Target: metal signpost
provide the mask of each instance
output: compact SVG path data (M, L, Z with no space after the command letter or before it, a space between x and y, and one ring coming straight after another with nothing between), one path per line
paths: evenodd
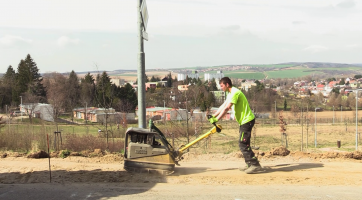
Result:
M139 128L146 128L146 117L145 96L145 60L144 45L144 41L142 40L148 40L148 34L145 32L147 27L148 18L148 13L147 9L146 2L145 0L137 0L138 4L137 8L138 18L138 31L139 43L138 64L138 73L137 77L138 81L137 84L138 86L137 91L138 89L138 120Z
M358 91L362 90L361 89L357 89L356 92L356 136L355 140L356 138L355 150L358 151L358 138L359 140L358 135Z
M317 108L315 108L315 148L317 148L317 126L316 113Z

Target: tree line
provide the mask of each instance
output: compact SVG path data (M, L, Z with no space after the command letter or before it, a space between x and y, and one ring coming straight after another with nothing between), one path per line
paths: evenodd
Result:
M77 107L89 107L114 108L118 111L123 112L133 112L137 106L137 94L132 86L128 83L121 87L111 83L109 75L105 72L99 73L95 75L88 73L82 78L78 78L77 74L73 71L66 75L56 72L40 74L36 63L28 53L25 59L21 60L16 70L10 65L5 74L0 80L0 107L4 108L6 104L17 108L22 97L22 104L29 103L48 103L53 105L55 118L61 113L66 112L70 112ZM173 79L170 73L162 79L166 82L165 86L158 84L156 88L147 88L146 95L146 106L163 106L186 109L190 110L198 108L202 111L206 111L215 106L218 106L223 102L217 101L214 91L218 91L217 84L215 79L208 81L201 81L200 78L191 78L187 77L182 81L178 81L176 77ZM257 86L252 88L247 91L243 91L247 97L254 112L270 111L272 109L277 96L276 92L268 88L265 88L264 84L256 80ZM146 75L147 81L154 82L161 80L159 77L153 76L149 79ZM178 85L187 85L188 89L184 91L178 90ZM240 80L233 80L234 85L237 86L241 83Z
M137 96L132 86L128 82L125 86L121 87L111 83L109 75L105 72L95 75L88 73L80 80L74 70L67 75L55 72L41 75L35 62L28 53L25 59L22 59L18 65L16 72L13 67L9 66L5 74L0 80L0 107L3 108L7 105L13 107L17 107L22 102L23 104L30 103L49 103L53 105L55 116L63 112L71 112L74 108L79 107L92 106L106 108L114 108L118 111L125 112L134 111L137 105Z

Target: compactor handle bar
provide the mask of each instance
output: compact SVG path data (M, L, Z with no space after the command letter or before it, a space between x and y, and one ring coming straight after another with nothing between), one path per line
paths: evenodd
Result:
M222 128L221 125L217 125L216 123L213 123L214 126L211 130L204 134L200 136L196 139L185 145L182 145L176 152L176 158L181 158L182 155L185 150L191 147L191 146L208 137L212 134L217 132L221 132ZM211 115L207 115L208 119L209 119L213 116Z

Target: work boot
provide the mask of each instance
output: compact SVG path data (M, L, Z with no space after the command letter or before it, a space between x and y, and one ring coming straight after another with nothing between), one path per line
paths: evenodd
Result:
M246 164L246 165L239 167L240 172L241 171L244 171L249 168L250 165Z
M249 166L251 167L248 167L245 171L246 174L249 174L256 173L262 169L261 165L259 163L257 164L253 164Z

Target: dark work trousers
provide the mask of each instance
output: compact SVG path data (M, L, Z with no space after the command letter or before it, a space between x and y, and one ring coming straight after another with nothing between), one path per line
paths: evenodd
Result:
M255 165L259 164L259 162L255 156L255 155L250 146L251 134L252 129L255 123L255 119L252 120L242 125L240 125L239 134L239 147L244 157L246 165Z

